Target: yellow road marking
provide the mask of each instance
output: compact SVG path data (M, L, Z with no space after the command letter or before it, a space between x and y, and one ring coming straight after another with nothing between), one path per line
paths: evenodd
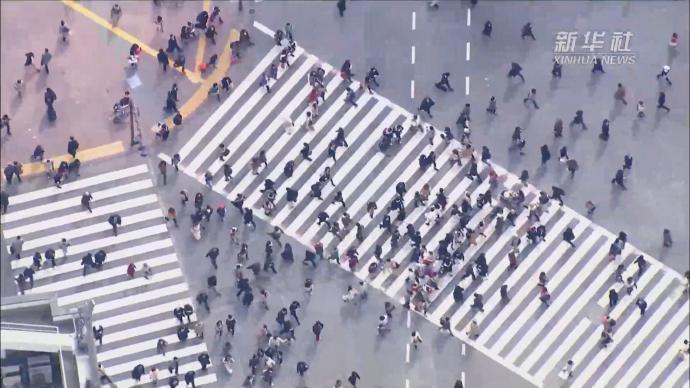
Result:
M201 34L198 39L197 44L197 48L193 71L197 71L200 64L203 63L204 56L206 45L206 38L204 34ZM203 10L210 14L211 0L203 0Z
M113 27L110 22L95 13L86 7L78 3L74 0L62 0L63 3L77 12L85 16L97 24L105 28L126 41L133 44L135 43L139 45L143 52L155 58L157 55L158 51L147 45L139 39L118 27ZM201 75L194 69L189 69L184 74L192 83L201 83ZM172 67L173 60L171 58L170 62L171 68L181 73L181 69Z
M82 163L109 156L115 155L124 152L125 148L122 141L118 141L112 143L78 151L76 157ZM45 172L46 168L44 162L35 162L31 163L23 164L23 176L29 176ZM69 162L73 160L72 155L67 154L49 158L54 164L56 169L62 161Z
M200 107L208 99L208 91L213 83L219 82L229 70L231 65L232 51L230 47L230 43L239 40L239 30L231 29L229 38L223 49L223 53L219 56L217 68L207 77L203 81L194 93L179 109L181 115L185 119ZM173 115L171 115L164 120L171 130L175 127L172 121ZM157 131L157 126L155 125L150 129L155 132Z

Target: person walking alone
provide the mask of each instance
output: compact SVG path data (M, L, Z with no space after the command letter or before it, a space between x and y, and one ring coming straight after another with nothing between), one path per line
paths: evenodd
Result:
M450 73L448 72L444 72L441 76L441 80L435 84L436 88L437 88L445 92L452 91L450 92L454 91L449 82Z
M118 4L114 4L110 11L110 19L112 27L117 27L117 26L122 15L122 10Z
M665 92L659 92L657 103L657 109L664 109L668 112L670 112L670 108L669 108L665 105L666 99L666 97Z
M158 165L158 168L163 178L163 185L167 185L167 164L165 161L161 160Z
M664 65L660 73L656 75L656 78L659 79L663 77L665 79L669 86L673 85L669 78L668 75L670 71L670 66L666 65Z
M76 158L76 154L79 147L79 142L72 136L70 136L69 139L67 146L67 152L73 157L71 158Z
M537 103L535 98L536 94L536 90L537 89L533 88L528 92L527 97L523 99L523 103L526 104L528 101L532 103L535 109L539 109L539 107Z
M45 70L47 75L50 73L48 65L52 58L52 54L50 53L48 48L45 48L40 60L41 67L42 66Z
M627 102L625 98L626 96L626 90L624 86L620 83L618 83L616 91L614 94L614 98L616 101L620 101L623 105L627 105Z

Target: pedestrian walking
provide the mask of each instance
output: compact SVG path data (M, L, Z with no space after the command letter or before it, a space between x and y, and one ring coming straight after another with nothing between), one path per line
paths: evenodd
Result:
M484 24L482 32L482 34L488 37L490 37L492 32L492 25L491 21L487 20Z
M219 249L216 247L212 247L207 253L205 257L209 258L213 267L217 270L218 269L217 262L217 258L219 255Z
M627 105L627 102L625 98L626 96L626 90L624 86L620 83L618 83L616 91L614 94L614 98L616 101L620 101L623 105Z
M657 103L657 109L664 109L668 112L670 112L670 108L669 108L665 105L666 99L666 97L665 92L659 92Z
M486 109L487 112L493 115L497 115L496 110L497 110L496 99L494 96L491 96L488 107Z
M435 103L431 98L427 96L422 100L418 109L418 111L422 111L426 112L429 116L430 118L434 118L433 117L430 110Z
M631 170L632 168L633 158L630 154L626 154L624 157L623 170Z
M625 178L624 176L624 172L622 169L618 169L614 177L611 181L611 184L616 184L623 190L627 190L627 188L624 183Z
M344 13L346 9L346 0L338 0L337 3L337 8L339 12L339 16L342 17L344 17Z
M71 158L76 158L76 154L79 147L79 142L72 136L70 136L67 145L67 152L73 157Z
M312 332L313 332L315 336L316 342L319 342L322 331L323 331L324 325L321 321L317 320L313 325L312 328Z
M583 115L583 111L581 110L577 110L575 116L569 125L571 128L576 125L580 125L583 130L589 129L588 128L584 121Z
M561 380L566 381L572 379L573 375L574 367L574 363L572 360L568 360L565 365L561 370L558 375Z
M1 130L3 126L4 128L5 126L7 135L10 136L12 135L10 127L10 119L8 115L7 114L3 114L0 120L0 128Z
M164 72L167 72L167 68L169 61L169 57L167 53L161 48L158 52L156 56L158 61L162 68Z
M523 99L523 102L525 105L528 101L532 103L535 109L539 109L539 107L536 101L536 90L537 89L533 88L528 92L527 97Z
M111 25L116 28L122 15L122 10L118 4L114 4L110 11L110 17Z
M476 320L472 320L468 326L468 330L466 331L466 335L471 339L477 339L480 334L479 327Z
M349 377L348 378L348 382L355 388L356 388L358 380L362 379L361 378L361 377L356 371L352 371Z
M24 65L26 70L30 67L32 67L36 72L40 72L40 69L33 63L33 59L35 56L33 52L29 52L25 54L25 61Z
M127 267L127 268L126 272L129 279L130 279L134 278L136 269L136 265L134 263L130 262Z
M667 248L670 248L672 245L673 244L670 230L665 228L664 230L663 228L663 246Z
M158 168L163 178L163 184L166 185L167 185L167 163L163 160L161 160L158 164Z
M640 100L637 105L637 117L640 118L640 119L645 117L645 109L644 102Z
M591 72L592 73L599 72L603 74L605 72L603 68L602 58L595 58Z
M228 314L225 320L225 323L228 333L230 333L233 337L235 333L236 324L236 320L232 314Z
M107 382L109 384L114 384L112 380L107 374L104 368L101 363L98 363L97 367L97 371L99 378L100 383L103 385Z
M2 209L2 214L6 214L7 212L8 207L10 203L9 198L10 198L8 193L4 190L0 190L0 205Z
M411 335L411 343L414 349L417 350L418 348L418 344L421 344L422 342L422 338L418 331L413 331Z
M166 222L170 221L172 220L175 227L179 227L177 220L176 213L176 211L174 207L169 207L167 211L167 214L165 218Z
M94 336L94 339L100 343L98 344L102 346L102 342L104 330L101 324L98 327L94 326L92 327Z
M518 63L512 62L511 64L511 68L508 73L508 78L520 77L520 78L524 84L525 80L525 79L521 72L522 68Z
M558 78L559 80L562 76L562 64L560 63L554 58L553 60L552 73L553 78Z
M608 141L610 137L610 123L608 119L604 119L602 123L601 134L600 132L599 137L601 140Z
M59 30L58 28L59 35L63 43L66 43L70 33L70 29L69 28L64 21L65 20L61 20L60 23Z
M223 322L220 320L219 319L216 323L215 328L215 336L219 338L218 339L222 338L223 334Z
M50 53L48 48L45 48L40 60L41 67L42 66L45 70L47 75L50 73L48 65L52 58L52 54Z
M93 200L93 196L87 191L82 195L81 199L81 203L82 207L86 208L90 213L93 213L91 206L91 201Z
M118 226L121 226L122 222L121 216L118 214L113 214L108 217L108 223L111 225L112 229L114 235L117 236L118 231L117 230Z
M441 76L441 80L435 84L436 87L441 90L445 92L452 91L450 92L454 91L449 82L450 73L448 72L444 72Z
M574 232L573 231L571 227L568 227L563 233L563 240L569 244L572 248L576 247L574 243L573 242L575 238Z
M667 65L664 65L661 70L659 74L656 75L657 80L661 78L664 78L669 86L673 85L668 76L669 73L671 68Z
M640 315L642 316L644 315L648 305L647 306L647 302L643 299L641 298L637 298L635 303L639 309L640 311Z
M531 23L529 22L522 27L521 32L521 39L523 39L527 36L531 37L534 40L536 40L535 36L533 35Z
M156 348L157 350L157 354L162 354L164 357L166 352L168 343L167 341L161 338L159 339L158 339Z
M588 200L585 204L585 205L587 212L587 216L590 217L591 217L596 209L596 205L590 200Z
M615 307L617 305L618 301L618 294L615 289L610 289L609 292L608 297L609 295L609 308L611 309Z

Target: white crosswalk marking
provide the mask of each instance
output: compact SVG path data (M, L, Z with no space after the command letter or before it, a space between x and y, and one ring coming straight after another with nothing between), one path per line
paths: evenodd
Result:
M655 363L653 356L662 345L653 340L643 352L635 350L663 325L663 339L690 325L687 315L678 314L668 323L649 318L643 332L626 346L615 343L604 352L595 352L600 333L598 320L591 318L591 306L606 306L609 287L622 288L614 283L613 272L618 264L624 264L624 276L636 278L639 289L632 297L625 295L609 315L621 323L613 336L626 336L638 318L630 304L636 295L645 295L652 311L662 313L670 308L666 296L683 278L647 254L648 267L640 276L632 259L642 253L628 242L619 263L607 264L608 249L615 236L568 208L552 202L544 205L538 221L547 228L546 241L533 246L525 242L527 231L536 221L523 206L515 206L514 226L507 222L501 231L496 231L497 206L509 207L501 197L504 190L521 190L528 203L538 203L539 188L518 182L518 178L499 166L479 161L479 152L473 151L482 183L466 178L471 160L456 140L447 143L436 134L430 144L427 130L410 132L413 115L381 95L368 93L358 82L345 82L329 64L320 64L326 72L326 101L320 105L313 132L302 127L309 109L306 99L312 87L300 82L319 59L301 50L290 68L284 69L268 94L258 86L243 81L241 93L230 97L240 110L229 116L227 107L220 107L184 147L183 170L198 181L206 170L214 174L213 190L233 201L238 193L247 196L244 205L257 209L254 213L306 245L321 241L327 256L335 246L342 259L348 248L356 248L360 257L352 274L399 300L419 275L421 284L433 277L438 289L427 295L429 320L438 326L441 317L450 317L453 333L536 386L542 386L563 360L573 359L577 367L576 378L582 383L612 380L632 363L638 371ZM485 237L480 237L475 246L459 245L466 261L454 264L450 274L438 278L440 260L427 267L411 262L412 248L405 233L408 222L421 232L425 248L436 253L440 241L455 230L459 217L450 216L451 204L459 204L467 192L473 207L466 218L468 228L474 228L483 220ZM424 225L427 206L413 207L414 194L429 183L431 204L439 188L443 188L449 205L438 225ZM405 219L394 224L403 236L395 247L390 234L379 225L396 193L396 182L405 182ZM329 214L331 223L339 221L345 211L353 220L350 230L342 230L342 240L315 222L321 210ZM404 130L401 145L394 144L384 155L378 148L383 128L402 122ZM484 280L461 279L468 266L483 252L490 270ZM272 216L263 215L260 189L267 178L274 183L276 208ZM377 261L373 253L377 244L383 248L383 258L401 264L399 268L369 275L369 265ZM548 274L551 305L546 307L537 299L536 280L541 270ZM233 167L233 181L225 182L220 172L223 163L214 152L220 143L228 145L231 152L225 162ZM322 188L322 201L309 197L309 188L329 166L335 187L327 182ZM326 153L338 127L343 127L349 147L338 147L335 163ZM254 175L247 164L262 149L268 157L268 166ZM515 236L522 241L517 257L518 267L510 270L507 255ZM437 168L420 169L417 156L435 151ZM469 321L478 320L481 335L475 340L464 334ZM571 225L576 236L576 249L562 241L562 232ZM470 308L473 293L484 295L484 314ZM452 290L462 281L467 301L456 304ZM302 143L310 144L313 162L303 161L298 152ZM286 206L287 187L300 191L295 207ZM478 197L489 190L494 201L480 209L475 207ZM609 373L597 365L608 357L621 367ZM449 165L453 148L462 152L461 167ZM346 86L357 92L355 108L345 101ZM296 162L292 176L286 178L282 169L290 160ZM498 288L507 284L511 301L502 302ZM293 135L282 131L286 117L295 122ZM664 366L652 370L655 379L673 364L666 358ZM259 65L264 70L277 54L272 51ZM337 191L341 191L346 207L332 201ZM371 218L366 208L371 200L378 205ZM629 385L639 385L636 376L625 373ZM490 169L501 177L497 183L488 179ZM661 283L648 290L657 275L663 276ZM359 223L363 232L357 239L355 223ZM339 265L350 270L346 258ZM255 83L260 71L250 77Z
M664 343L671 337L673 333L678 327L682 327L683 322L687 321L689 313L687 303L683 308L678 310L674 316L666 323L661 331L657 332L653 339L651 340L650 344ZM620 380L616 382L622 386L626 386L630 385L633 379L637 374L650 360L659 349L658 348L649 346L645 348L643 355L632 365L629 367L630 372L622 375ZM678 346L683 343L679 341L679 342L672 344Z
M176 354L180 359L181 371L197 371L197 386L214 384L217 380L213 368L203 372L196 356L208 349L201 338L189 338L183 344L177 337L179 322L171 313L174 308L193 303L170 237L148 168L141 165L81 179L63 185L63 189L49 188L12 196L12 206L2 219L4 239L21 236L24 240L20 259L11 261L11 267L16 276L32 265L34 252L43 254L49 248L55 249L56 267L45 259L33 277L33 282L27 281L25 294L56 293L58 306L70 306L89 300L94 300L93 323L104 327L103 344L97 347L97 360L102 363L110 377L122 388L138 385L131 377L131 371L138 364L144 365L147 370L156 366L161 381L168 378L167 363ZM86 275L80 259L88 253L95 254L100 248L106 252L106 259L101 268L87 268ZM165 338L173 349L164 357L156 353L157 338ZM122 219L117 236L113 235L107 218L116 212ZM81 194L87 190L93 195L92 214L81 206ZM59 245L62 238L75 242L69 247L65 257ZM140 272L145 262L154 274L148 280ZM129 263L135 264L137 271L134 278L129 279L127 273ZM195 323L197 314L191 314L191 324Z

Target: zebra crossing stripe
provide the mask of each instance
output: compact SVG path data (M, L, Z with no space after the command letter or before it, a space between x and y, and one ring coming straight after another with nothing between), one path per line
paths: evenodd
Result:
M296 166L292 177L286 180L284 187L290 187L296 181L300 180L304 175L312 166L312 162L303 161ZM277 225L285 225L285 221L295 211L288 206L286 206L273 217L273 223ZM356 108L350 108L332 128L345 127L356 115L360 110ZM313 147L312 151L314 155L319 155L326 151L328 144L332 139L328 136L324 136L318 144ZM372 120L386 107L382 104L377 104L366 115L365 120ZM291 223L287 225L285 229L286 233L295 233L297 229L302 224L292 225L296 217L293 216ZM370 97L364 94L357 103L363 107L369 101ZM311 198L306 191L298 200L298 204L309 200ZM311 141L319 129L315 125L315 130L311 133L311 137L303 139L305 143ZM280 200L286 195L286 191L280 190L276 196L276 202ZM317 123L325 127L326 121L322 116ZM249 196L249 200L258 200L259 195L255 194ZM311 181L307 180L307 186L309 186L317 180L312 176ZM327 187L324 187L323 192L326 192ZM319 173L318 169L315 169L315 173ZM354 134L349 134L350 139Z
M2 221L4 225L12 222L28 219L27 218L39 216L73 207L81 207L81 194L67 199L53 202L43 205L35 206L25 209L12 212L4 215ZM153 182L149 179L144 179L138 181L106 189L92 193L94 199L91 204L121 195L137 191L148 189L153 187Z
M175 318L167 318L162 320L153 322L143 325L138 325L134 327L122 330L112 332L108 331L106 336L105 334L103 338L103 344L108 345L138 337L145 334L172 329L180 326L179 321ZM196 314L191 314L191 322L197 322ZM134 320L143 318L139 315L134 318ZM171 315L172 307L171 310L165 312ZM182 305L174 307L181 307Z
M535 247L529 254L511 274L506 282L511 290L517 286L517 282L525 276L527 271L533 264L546 250L553 242L557 246L563 246L565 242L559 239L561 232L574 220L571 215L565 214L553 227L546 235L546 240ZM477 342L485 344L490 338L500 327L517 306L515 303L504 307L482 332ZM499 303L500 296L494 294L485 305L486 311L492 311ZM528 286L526 285L512 298L519 300L524 299ZM583 232L586 226L585 223L579 223L574 230L575 235L578 236ZM483 324L483 319L480 319L479 324ZM485 314L482 318L486 318Z
M570 246L562 243L539 268L548 274L556 271L556 275L549 279L548 283L549 289L555 290L561 285L564 280L569 279L570 272L585 254L587 254L597 241L599 240L600 236L596 234L590 234L585 241L577 246L576 250L561 268L553 268L558 261L562 258L566 251ZM502 330L500 338L490 347L500 353L512 338L515 338L523 326L537 311L542 306L542 302L538 299L533 299L526 308L521 308L517 317L509 323L508 329ZM519 296L524 296L524 299L528 298L535 288L530 284L525 284L520 290ZM566 297L562 295L558 294L553 296L560 299ZM523 298L519 298L516 294L516 298L523 300ZM515 362L509 358L509 362Z
M112 300L108 302L99 303L94 306L92 315L95 316L117 309L130 306L139 303L146 302L177 294L185 293L189 291L187 283L184 282L161 288L158 288L150 291Z
M666 343L672 336L673 332L680 328L686 328L689 317L688 305L685 303L683 308L677 310L675 314L664 326L661 330L656 332L656 334L645 348L643 354L631 365L625 369L626 371L615 384L622 386L630 386L636 376L652 358L658 351L663 351L672 353L672 349L662 348L662 345ZM682 340L677 342L672 342L673 345L682 344ZM672 383L676 380L670 380L669 383ZM682 330L683 333L688 330Z
M570 323L577 319L577 315L585 305L595 294L597 290L605 284L609 277L605 272L601 271L596 279L591 282L572 304L566 305L567 301L582 284L574 279L586 279L589 275L590 269L586 266L582 266L579 273L573 277L571 282L567 286L554 300L545 313L531 326L526 334L522 336L518 343L506 359L515 362L522 352L526 352L528 356L521 366L529 371L538 360L557 339L559 334L564 332ZM528 348L528 346L552 319L558 314L557 323L549 325L549 331L542 337L537 347ZM608 244L612 240L606 240L599 250L591 257L596 258L604 258L608 251ZM565 312L560 311L563 306L567 306Z
M5 238L10 238L22 235L26 235L61 226L68 225L98 217L106 217L110 215L121 211L155 203L157 203L157 197L154 193L111 204L98 207L93 207L93 212L89 212L85 209L80 212L58 217L52 218L5 230Z
M103 183L110 182L142 174L149 172L146 164L141 164L136 166L99 175L92 177L82 179L64 184L59 190L57 187L51 186L46 188L12 196L10 207L40 199L48 198L52 196L95 186ZM4 222L4 218L1 220Z
M303 135L301 141L308 142L317 134L344 103L341 99L336 99L325 112L321 112L320 116L314 125L315 131L310 131ZM237 193L244 193L249 185L258 177L246 173L242 178L230 191L228 198L234 199ZM271 163L277 167L268 172L270 180L275 181L282 173L281 168L286 164L288 160L293 160L295 156L292 150L287 150L286 154L280 162L274 164L273 157ZM286 134L278 139L271 148L275 148L280 150L274 154L279 154L284 151L285 147L292 136L287 136ZM326 99L330 100L333 93L327 91L336 89L340 81L335 76L327 85ZM294 121L294 129L301 128L306 118L306 113L309 108L305 108L297 117ZM254 154L244 153L236 164L245 165ZM254 203L258 200L258 196L253 193L248 196L249 203ZM301 97L299 93L295 99L304 101L307 96ZM324 70L333 69L329 66L325 66ZM344 99L345 92L341 95ZM272 153L270 149L266 153ZM288 110L284 110L284 113Z
M94 240L79 244L72 245L68 251L68 256L76 255L123 243L152 236L158 234L167 233L167 228L165 224L160 224L120 234L116 236L109 236L98 240ZM31 255L11 262L12 269L17 269L31 266L33 262ZM69 268L74 268L78 269L81 263L77 262L75 263L68 263ZM62 252L58 250L56 253L56 259L62 257ZM54 240L58 242L60 238L58 234ZM61 271L59 270L50 270L53 271ZM61 266L56 267L60 268Z
M659 381L659 384L653 384L662 378L665 370L669 367L678 356L677 351L673 351L670 349L665 349L660 358L653 363L653 368L646 373L640 374L639 378L645 376L637 385L639 387L667 387L673 385L665 385L662 383L673 383L674 381L670 379L661 381ZM683 330L680 334L674 337L676 339L671 343L678 344L682 344L683 340L687 339L687 331ZM684 369L687 369L687 362L681 362L676 365L676 371L680 366L681 375ZM671 378L673 372L666 376Z
M688 374L688 363L684 360L681 362L676 364L676 366L672 369L671 373L667 375L667 377L659 387L670 387L678 383L683 375L685 380L684 388L688 388L690 383L690 379L687 378Z
M116 277L120 277L122 280L122 275L126 273L128 265L121 266L99 271L85 276L78 276L59 281L52 282L42 286L38 286L26 291L28 293L57 292L98 282ZM177 262L177 257L174 253L162 256L156 257L146 259L146 263L153 269L163 265Z
M586 318L582 318L574 328L573 330L568 332L566 339L562 341L558 348L566 352L573 347L582 336L593 326L590 320ZM548 357L539 369L534 375L537 380L541 382L546 378L547 373L550 373L553 369L557 367L558 363L566 363L561 352L555 352L548 355ZM544 355L544 353L539 353L533 352L529 355L536 354L538 358ZM523 364L520 368L521 369L526 371L531 370Z
M593 375L605 359L612 353L621 346L624 341L613 341L608 348L599 350L594 358L588 362L584 369L579 373L573 382L574 386L584 386L585 382L589 381ZM661 294L670 284L672 279L669 276L663 275L662 278L647 296L645 299L650 305L654 305L657 299ZM628 316L621 326L614 333L615 337L620 339L625 338L639 320L639 316ZM618 304L617 309L621 305L629 305L631 301L625 299ZM592 335L599 338L599 332Z
M183 161L187 158L192 150L198 145L223 117L244 94L250 87L254 86L256 81L260 75L275 59L282 49L274 45L262 59L243 80L237 87L233 89L230 95L221 105L217 110L215 110L190 139L179 151L179 155Z
M168 343L168 345L174 345L180 342L176 334L171 334L163 337L150 339L139 342L129 345L120 347L106 351L100 352L96 355L99 362L104 362L122 357L156 349L159 338L162 339Z
M106 221L95 224L92 224L84 227L71 229L61 233L59 238L64 238L70 241L74 239L98 233L112 230L112 226ZM122 217L122 227L130 227L133 225L158 218L162 218L163 214L160 208L153 209L128 216ZM41 237L26 241L23 248L24 251L30 251L34 249L51 245L57 245L60 240L56 238L54 234L49 236Z
M270 93L270 98L252 118L249 122L240 129L239 133L235 133L226 145L232 152L238 153L242 152L243 155L249 155L250 158L257 154L259 150L280 126L282 124L281 117L285 112L292 112L298 105L304 101L310 90L310 86L307 82L298 93L304 94L304 98L291 98L287 101L287 107L266 127L262 126L262 131L256 131L259 127L279 105L298 83L303 80L303 75L308 73L317 60L314 56L308 56L302 64L278 90ZM212 174L216 174L221 168L223 163L219 158L215 158L208 169ZM252 143L248 149L242 149L241 146L251 135ZM244 166L247 162L239 161L234 164L237 166ZM251 109L243 109L244 112L249 112ZM263 89L259 92L263 93Z
M163 303L135 311L131 311L114 316L100 319L93 323L96 326L101 325L105 327L111 327L131 322L145 317L149 317L164 313L172 315L173 308L181 307L187 304L192 304L191 300L187 297L174 301ZM106 338L113 336L113 334L109 334Z
M446 193L448 197L448 203L453 203L459 199L472 183L471 179L463 177L461 181L450 193ZM386 290L386 293L393 298L405 284L406 276L398 276L395 280ZM423 236L427 235L429 230L430 230L436 225L428 225L422 224L419 230ZM396 256L403 258L407 257L411 251L410 245L406 244L403 248L401 254ZM371 284L378 288L382 285L386 277L384 276L378 276ZM421 218L423 220L425 208L419 207L412 213L417 213L417 220ZM412 263L408 263L407 267L404 272L407 273L413 271L413 267ZM449 207L444 214L451 212ZM446 182L442 188L446 188L447 184Z
M354 153L348 156L347 162L339 166L337 161L330 167L334 169L332 177L333 181L342 182L345 178L352 170L357 163L377 140L375 136L367 136L366 130L377 117L383 113L383 104L377 104L368 114L351 132L353 138L359 140L360 136L364 134L365 142L354 151ZM381 126L386 127L390 126L398 117L398 113L394 111L390 111L383 119ZM313 214L322 203L315 201L309 201L302 212L306 214ZM329 197L336 189L327 182L322 190L322 197ZM321 229L313 223L303 235L308 237L313 236ZM316 182L324 170L314 169L312 176L307 178L307 182ZM291 224L292 229L287 229L296 232L301 223L293 222ZM341 159L345 157L345 155L341 155ZM308 198L308 196L303 196L304 199ZM339 207L336 203L335 208ZM352 161L352 163L346 163ZM296 221L296 218L292 218Z
M121 364L105 367L106 371L109 375L114 375L131 372L135 365L141 364L147 367L164 363L175 357L181 358L198 354L207 351L206 345L203 342L198 344L166 352L165 357L161 354L145 357L141 359L133 360Z
M209 373L195 378L195 386L199 387L218 382L217 381L217 377L215 373ZM195 371L197 374L205 372L200 371L200 365L198 361L188 363L179 365L179 376L184 376L189 371ZM128 388L136 386L140 386L150 380L146 374L142 379L141 383L135 381L131 379L116 381L115 384L118 388ZM166 367L158 370L158 382L165 381L172 376Z
M193 172L197 171L203 162L208 159L217 148L219 144L223 142L231 132L242 120L249 112L249 109L241 109L235 114L228 121L212 139L211 141L207 142L205 147L197 154L187 166L186 169ZM246 106L255 106L264 96L267 92L262 88L257 88L247 102ZM289 68L282 71L279 69L278 76L279 81L288 72ZM300 57L305 50L297 48L295 52L295 57ZM269 80L269 86L273 84L274 80Z
M660 305L653 307L653 314L649 314L645 316L646 321L640 331L636 332L623 349L621 349L617 356L607 367L602 375L598 377L594 386L598 388L604 387L610 382L614 375L625 367L625 364L634 352L661 322L661 320L671 309L675 301L669 298L664 298ZM628 320L633 321L634 317L628 317ZM679 314L681 320L685 314Z
M528 218L526 212L522 212L515 221L515 225L504 231L485 253L485 257L490 268L495 268L489 272L489 277L480 284L492 284L494 280L502 271L495 267L498 261L497 256L500 251L513 237L518 230L522 229L527 222ZM429 320L436 322L441 319L455 302L453 295L451 291L429 316ZM454 273L453 278L458 274L462 267L458 266ZM549 217L545 212L544 221ZM451 323L454 321L451 318Z
M155 274L148 279L141 277L125 280L127 275L124 272L122 275L123 281L115 284L105 286L98 288L63 296L58 298L58 305L63 306L116 293L122 291L129 290L140 287L151 286L170 279L183 278L182 272L180 268L176 268L168 271Z

